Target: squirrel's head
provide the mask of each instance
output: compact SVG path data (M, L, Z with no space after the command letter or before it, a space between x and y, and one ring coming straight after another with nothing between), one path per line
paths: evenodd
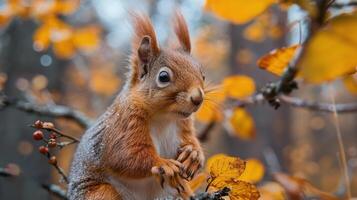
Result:
M154 29L150 20L147 16L134 14L133 17L135 35L132 42L131 69L131 74L129 87L138 92L143 100L149 105L153 112L160 114L169 114L173 116L186 118L194 112L198 110L204 99L204 77L200 63L191 56L191 45L187 26L183 16L177 12L174 19L174 31L177 37L179 45L169 48L160 48L156 36Z

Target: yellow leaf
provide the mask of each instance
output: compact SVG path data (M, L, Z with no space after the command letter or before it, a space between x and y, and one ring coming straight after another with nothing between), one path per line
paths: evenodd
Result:
M255 186L253 184L246 182L234 179L229 180L218 177L219 178L214 179L210 184L211 190L210 188L211 192L213 187L215 190L222 189L225 187L227 187L231 189L229 193L229 198L232 200L257 200L260 196L259 192Z
M79 49L85 51L92 51L96 49L99 45L100 41L99 36L100 29L96 26L89 26L87 27L81 28L75 31L73 38L74 45Z
M5 9L1 9L0 12L0 27L5 25L9 23L12 18L12 12L7 8L3 8Z
M243 0L206 0L205 5L205 9L212 12L218 16L222 18L230 21L237 24L241 24L245 23L249 21L260 14L270 6L277 1L275 0L249 0L251 1Z
M222 89L218 89L218 90L213 91L206 94L205 99L202 105L196 113L195 115L197 120L201 122L207 123L213 121L218 121L222 120L223 116L222 112L221 111L220 106L223 102L225 99L225 94L223 90Z
M256 183L260 181L263 178L265 171L264 165L259 160L255 159L248 159L246 162L246 168L243 173L240 177L239 179L247 182Z
M254 22L244 29L243 34L244 38L251 41L256 42L261 42L265 40L266 36L263 24L262 24L259 22Z
M349 76L343 79L343 82L345 87L350 93L355 94L357 95L357 72L356 74Z
M232 115L230 118L230 124L233 130L234 134L236 134L239 138L249 140L247 139L252 139L254 138L256 133L254 121L250 114L247 112L242 108L235 108L233 111Z
M202 184L206 182L209 176L207 173L203 172L199 174L193 179L188 183L190 187L193 190L191 191L195 191L202 186Z
M50 44L50 27L46 24L44 24L37 28L33 36L33 39L36 52L37 51L42 51L48 49L48 48Z
M259 191L261 195L260 199L263 200L283 200L287 199L284 197L286 196L284 188L279 184L275 182L267 182L262 186L258 188Z
M313 83L319 83L335 79L341 76L356 71L355 67L357 66L357 12L350 14L343 14L332 19L321 29L316 32L308 42L302 55L297 64L301 76L307 81Z
M255 91L255 84L252 78L242 75L237 75L233 76L230 76L224 79L223 82L223 87L225 92L228 97L236 99L240 99L251 96Z
M245 168L245 161L244 161L237 157L233 157L222 154L218 154L208 159L206 167L207 170L210 174L213 179L217 178L218 177L224 177L230 179L234 178L238 178L243 172Z
M55 15L55 1L38 0L34 0L32 3L31 8L31 15L36 18L40 19L44 19L44 20L51 15Z
M300 45L292 45L294 46L279 48L281 49L276 49L270 52L269 54L265 55L258 60L257 64L260 68L268 71L276 75L281 76L285 69L293 58L297 50Z
M72 42L69 38L68 40L59 41L57 42L53 42L53 50L56 56L63 59L67 59L71 58L75 55L76 51L75 47L74 47Z
M64 15L68 15L74 13L78 8L80 4L80 1L78 0L56 0L55 8L56 12Z
M92 77L90 80L90 87L91 89L99 94L107 96L113 95L118 89L120 84L120 80L111 70L100 68L94 68L91 73Z

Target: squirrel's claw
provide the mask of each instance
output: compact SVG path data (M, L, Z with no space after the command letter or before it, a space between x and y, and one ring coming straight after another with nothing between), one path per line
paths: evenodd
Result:
M180 195L183 196L187 196L192 194L192 193L190 189L184 179L181 178L181 174L184 169L184 165L176 160L170 159L164 159L156 166L152 167L151 172L157 177L160 184L163 189L164 187L165 182L173 188L175 188Z
M191 180L202 166L203 165L204 157L203 152L200 150L196 149L191 145L186 145L179 149L179 154L177 160L183 164L183 170L182 177L183 177L188 180Z

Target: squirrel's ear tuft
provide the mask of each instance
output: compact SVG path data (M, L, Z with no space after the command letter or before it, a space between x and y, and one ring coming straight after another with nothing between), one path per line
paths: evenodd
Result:
M136 85L143 76L148 73L148 67L151 62L159 55L160 51L155 32L149 17L145 15L131 12L131 16L133 27L134 36L132 40L131 68L130 77L131 81L131 85Z
M189 53L190 53L191 49L191 45L189 33L187 25L183 16L179 11L177 11L175 12L174 21L174 30L176 35L183 50Z
M135 13L131 13L132 23L133 23L134 35L132 42L132 48L134 52L132 53L136 53L136 50L139 54L141 48L145 46L149 48L151 55L156 56L158 55L160 51L155 32L152 24L150 18L146 15ZM149 44L149 46L146 45Z

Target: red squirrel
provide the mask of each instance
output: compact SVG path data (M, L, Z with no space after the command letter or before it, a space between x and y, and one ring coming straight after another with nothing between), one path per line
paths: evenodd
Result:
M164 48L159 46L153 26L148 16L139 14L133 14L133 29L135 34L132 40L132 52L130 58L130 71L125 86L109 108L83 136L73 159L69 177L68 200L113 200L126 199L130 200L159 199L169 196L187 198L193 194L187 183L193 178L204 162L204 154L195 133L192 114L198 110L204 99L204 77L201 64L190 55L191 47L189 32L185 21L181 13L176 13L174 23L174 31L178 41L178 46Z

